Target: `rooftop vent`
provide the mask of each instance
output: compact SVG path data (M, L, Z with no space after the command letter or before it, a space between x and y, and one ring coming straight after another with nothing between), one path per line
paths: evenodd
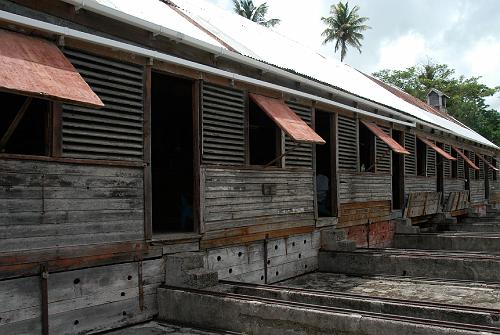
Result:
M433 88L428 92L427 96L427 100L428 104L440 111L447 112L447 100L450 98L446 94L438 90Z

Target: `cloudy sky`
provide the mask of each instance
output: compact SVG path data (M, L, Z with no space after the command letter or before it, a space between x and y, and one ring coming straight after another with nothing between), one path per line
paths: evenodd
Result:
M500 0L352 0L349 4L360 6L360 15L370 17L368 24L373 28L366 32L361 55L355 49L348 52L345 61L356 68L368 73L388 68L393 69L401 69L430 60L437 63L444 63L455 69L457 74L468 76L481 76L481 82L492 87L500 85ZM278 18L283 21L275 29L291 38L333 57L339 58L339 54L334 55L334 44L322 45L321 33L325 28L319 17L328 15L330 5L335 1L329 0L267 0L269 7L269 18ZM232 0L209 0L219 6L228 10L232 10ZM500 95L486 100L490 105L500 112ZM254 4L261 4L263 0L254 0Z

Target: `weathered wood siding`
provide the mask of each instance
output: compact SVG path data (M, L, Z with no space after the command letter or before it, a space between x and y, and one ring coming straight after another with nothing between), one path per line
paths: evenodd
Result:
M389 220L391 196L392 198L391 176L386 174L354 173L348 173L344 172L339 175L339 197L340 207L338 227L344 227L368 223L369 222L377 222Z
M143 170L138 168L92 166L81 166L70 164L13 160L0 160L0 252L49 248L55 248L79 245L100 244L124 241L143 240Z
M314 227L314 206L313 171L261 170L247 170L208 168L202 167L202 175L203 190L202 209L205 235L204 240L227 238L225 241L221 240L222 245L236 242L238 241L230 239L244 236L251 239L253 234L256 239L261 239L267 231L292 229L299 227ZM273 189L273 195L263 195L263 189L264 185Z
M413 193L418 192L437 192L437 181L436 177L415 176L411 176L405 175L405 194Z
M444 183L444 195L443 200L444 198L444 203L446 203L450 194L450 192L457 192L464 191L465 189L465 182L463 179L449 178L445 178Z
M156 290L164 279L164 267L162 259L134 262L48 274L48 292L49 328L50 334L80 334L108 330L151 319L157 313ZM0 334L41 334L41 281L39 276L22 278L0 281Z
M470 193L471 203L474 204L481 203L485 201L485 191L484 180L471 180L470 185Z
M391 182L392 180L390 175L384 174L356 173L347 173L343 172L339 174L339 201L341 204L345 203L391 200L392 193Z

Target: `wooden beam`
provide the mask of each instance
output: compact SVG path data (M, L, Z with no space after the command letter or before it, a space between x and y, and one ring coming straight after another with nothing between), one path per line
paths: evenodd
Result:
M27 97L23 104L17 113L14 119L9 126L7 130L4 134L0 141L0 152L4 152L7 144L26 112L31 103L32 99L31 97Z
M146 65L144 69L144 101L143 105L144 111L144 126L143 124L144 132L143 143L144 149L143 155L144 165L144 239L149 242L152 238L152 181L151 158L151 73L152 65Z

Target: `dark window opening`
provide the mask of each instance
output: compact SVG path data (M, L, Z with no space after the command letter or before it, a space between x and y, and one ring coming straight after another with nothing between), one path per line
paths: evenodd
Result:
M427 155L427 147L425 143L419 139L417 137L417 149L416 147L417 155L417 176L426 176Z
M480 178L480 176L481 166L479 157L478 157L476 153L475 158L475 165L480 168L477 170L475 170L475 180L479 180Z
M157 73L153 73L151 87L152 91L151 102L151 150L152 160L151 164L152 172L152 223L153 233L172 232L194 232L193 205L194 188L193 147L193 115L192 98L193 82Z
M277 158L280 154L281 150L279 150L281 142L281 131L266 113L259 108L253 101L249 101L249 153L250 165L259 165L263 166L267 165ZM280 166L280 160L277 160L271 165L276 166Z
M359 122L359 156L360 172L375 172L375 137L373 134L363 123Z
M330 217L337 216L335 202L337 200L331 197L337 192L333 192L334 180L333 181L334 173L334 164L332 152L332 114L330 113L316 111L315 130L326 142L324 145L316 145L316 184L318 211L318 215L321 217Z
M495 180L497 180L498 171L493 170L492 173L493 180L497 181ZM496 159L492 158L492 165L495 167L497 167L497 164Z
M455 160L452 160L451 163L451 178L457 178L458 176L458 155L456 151L455 150L451 150L451 156L455 158Z
M51 103L45 100L32 98L28 105L27 101L28 97L8 93L0 92L0 100L3 106L0 115L0 153L4 153L25 155L50 156L50 139L51 135L50 116L50 109ZM12 126L17 117L18 122L16 127Z
M404 201L404 155L393 152L392 157L392 205L393 209L402 209ZM402 132L392 129L392 138L397 142L403 145L404 141Z

